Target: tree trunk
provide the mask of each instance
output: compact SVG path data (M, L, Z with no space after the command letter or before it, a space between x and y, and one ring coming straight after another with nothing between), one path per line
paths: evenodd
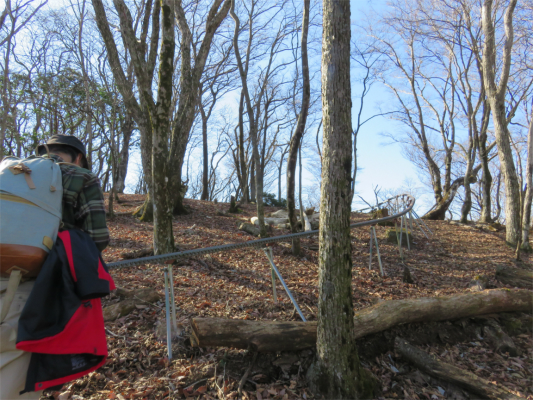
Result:
M161 14L162 24L162 39L159 72L159 81L157 102L151 111L152 133L152 187L154 223L153 235L154 255L169 253L175 251L172 222L173 222L170 193L172 174L171 168L172 164L169 160L169 152L170 128L169 113L172 97L173 64L175 43L174 36L174 3L170 0L162 0Z
M522 224L522 237L521 248L522 250L531 251L532 248L529 242L529 231L531 227L531 212L533 196L533 112L530 117L530 121L528 135L528 154L527 159L526 182L526 190L523 207Z
M533 306L531 292L526 290L495 289L453 296L384 301L372 307L355 312L355 331L352 327L352 335L356 339L392 328L401 324L451 320L496 313L521 311L530 312ZM288 348L295 350L314 347L317 342L317 322L300 322L286 321L282 322L233 320L229 319L193 318L191 324L196 345L204 347L219 346L247 349L250 344L261 351L281 351Z
M515 247L520 241L520 189L510 142L510 133L508 129L508 125L505 100L511 63L511 52L513 44L513 14L518 0L510 0L504 17L504 21L506 37L503 45L502 66L500 80L497 86L495 73L496 65L496 50L495 29L492 19L492 0L484 0L482 7L482 25L485 36L483 66L484 87L491 107L492 116L502 175L505 183L506 195L505 217L506 221L506 241Z
M436 207L425 214L422 218L429 220L445 220L445 214L449 208L452 203L459 188L464 185L465 176L455 180L450 187L449 191L445 193L441 200L436 206ZM475 175L479 172L480 166L477 166L473 173L470 177L469 183L475 183L477 179Z
M373 398L373 386L363 372L359 361L354 332L352 293L352 270L350 225L350 185L352 162L351 90L350 85L350 40L351 36L350 17L350 1L323 0L322 98L323 120L323 155L320 218L319 239L319 294L317 336L317 359L308 372L308 381L313 391L329 399L344 398L356 399L363 398Z
M116 193L124 193L129 157L129 150L130 142L133 131L134 124L131 115L127 111L125 118L124 124L122 126L122 147L120 150L118 163L117 170Z
M201 200L209 200L208 175L209 173L208 156L207 127L207 118L205 114L204 109L202 104L199 105L202 121L202 135L203 157L202 185Z
M395 342L395 351L412 363L418 368L432 376L452 383L474 393L482 398L495 399L519 399L521 398L477 376L469 371L458 368L450 364L439 361L418 348L411 345L403 339L396 337Z
M305 128L310 99L310 84L307 49L307 42L309 22L309 14L310 0L304 0L304 5L302 21L301 53L303 86L302 97L302 104L295 131L290 141L290 146L287 161L287 207L291 232L294 233L298 232L297 225L297 218L295 210L295 175L297 158ZM292 239L292 251L295 256L300 254L300 239Z
M480 155L480 160L482 167L481 192L482 190L482 203L480 221L487 223L492 222L491 211L492 213L491 199L492 177L489 166L489 158L486 143L486 134L485 137L485 142L481 142L479 151Z
M247 84L247 74L244 69L239 49L238 39L240 28L240 22L238 17L235 13L235 0L231 0L231 5L230 14L235 23L233 39L233 45L242 85L242 89L246 106L249 122L249 133L252 143L252 156L253 164L251 170L252 176L255 171L255 181L252 177L251 184L255 182L255 196L258 220L261 237L268 237L264 220L263 187L263 173L261 164L261 160L259 152L258 123L255 117ZM250 48L248 51L248 57Z

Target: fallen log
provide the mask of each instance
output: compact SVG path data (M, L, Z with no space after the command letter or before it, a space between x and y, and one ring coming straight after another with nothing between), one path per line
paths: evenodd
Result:
M521 398L489 382L468 371L456 367L452 365L438 360L419 349L411 345L403 339L396 337L395 342L395 351L414 365L419 369L434 377L450 382L467 390L483 398L494 399L519 399Z
M498 265L496 268L496 273L495 275L496 279L503 283L516 287L521 288L533 289L533 272L528 270L511 267L503 265Z
M315 346L316 340L316 322L295 322L291 321L283 322L263 321L231 320L220 318L193 318L191 322L192 334L192 343L194 347L217 347L221 346L245 349L261 352L284 351L296 351Z
M449 320L503 312L523 311L530 312L533 307L532 294L527 290L496 289L454 296L385 301L379 303L372 307L356 312L354 328L356 338L379 332L401 324L411 323ZM296 322L290 321L280 322L201 318L192 318L191 323L195 345L202 347L230 347L246 349L250 346L257 351L273 351L298 350L315 346L317 322Z

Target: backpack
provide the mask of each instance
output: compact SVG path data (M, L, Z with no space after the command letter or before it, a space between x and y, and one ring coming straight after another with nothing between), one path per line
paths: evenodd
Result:
M62 199L63 195L62 174L59 166L53 158L33 156L23 159L7 156L0 163L0 271L1 277L9 277L13 271L20 271L21 277L27 278L36 277L56 239L62 216Z

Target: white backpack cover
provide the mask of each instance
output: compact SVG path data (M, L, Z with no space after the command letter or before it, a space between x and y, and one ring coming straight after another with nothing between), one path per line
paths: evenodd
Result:
M37 275L48 253L55 242L62 217L62 197L63 193L61 169L52 158L34 156L24 159L7 156L0 164L0 271L2 277L9 277L12 271L18 270L23 277L33 277Z

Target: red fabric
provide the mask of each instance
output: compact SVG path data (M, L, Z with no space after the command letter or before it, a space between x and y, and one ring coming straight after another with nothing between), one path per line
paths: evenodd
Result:
M25 351L46 354L73 354L86 353L107 356L107 347L102 308L100 299L92 299L82 304L67 324L62 332L53 336L44 338L39 340L22 341L16 344L17 349ZM85 306L88 302L92 306Z
M114 281L110 275L104 268L101 262L101 260L99 260L98 265L98 278L101 279L109 281L109 290L111 291L116 289L116 287Z
M79 378L88 374L89 373L94 371L104 365L107 359L107 355L100 363L93 367L84 371L68 376L66 376L53 380L42 382L36 382L34 391L38 391L45 390L51 387L60 385L65 383Z
M65 250L69 264L70 272L71 270L71 275L75 283L76 281L77 283L77 279L74 266L72 250L71 240L69 231L65 230L65 231L60 232L59 231L58 236L63 242Z

